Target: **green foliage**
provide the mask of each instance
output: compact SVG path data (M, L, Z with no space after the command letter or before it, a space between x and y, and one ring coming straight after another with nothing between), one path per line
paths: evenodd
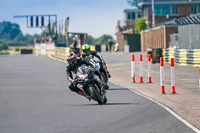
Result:
M39 35L37 34L31 35L29 34L23 35L20 29L20 26L17 24L9 22L7 22L3 21L5 22L0 22L0 38L1 40L0 45L1 49L4 48L5 50L6 46L24 46L33 45L34 43L34 39L36 39L42 42L42 38L46 35L45 34L44 32ZM83 43L86 43L93 45L97 45L108 44L108 40L111 39L113 39L111 35L102 35L102 36L98 38L94 38L90 35L88 35L87 43L86 40L87 39L83 40L86 41ZM69 44L71 44L73 43L73 35L72 35L68 37ZM8 43L5 43L6 42Z
M145 24L146 19L142 18L137 18L135 22L135 34L140 34L140 31L146 29L146 22Z
M8 46L27 46L27 43L24 41L18 41L12 40L14 41L9 41L8 44Z
M15 51L19 51L19 48L16 48Z
M87 43L93 45L94 45L95 39L96 38L91 37L93 36L88 35Z
M7 50L8 48L8 47L7 43L3 40L0 39L0 51L3 50Z
M42 38L44 33L40 34L42 35L34 34L35 35L26 34L24 37L20 29L20 26L17 24L9 22L3 21L5 22L0 22L0 39L5 41L10 46L22 46L33 45L34 43L34 39L36 38L40 41L42 41Z
M11 22L7 22L3 21L5 22L0 22L0 38L6 41L14 40L17 36L18 38L22 36L23 36L21 31L19 25L14 23L12 24Z
M102 35L102 36L96 39L94 43L96 45L108 44L108 40L111 39L113 39L111 35Z

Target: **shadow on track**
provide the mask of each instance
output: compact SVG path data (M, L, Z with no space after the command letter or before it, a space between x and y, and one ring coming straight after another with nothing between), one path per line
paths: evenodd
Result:
M106 106L104 105L110 106L108 105L112 106L115 105L113 106L122 105L137 105L140 103L107 103L103 105L95 104L79 104L69 105L72 106L96 106L94 105L102 106Z
M130 90L126 88L109 88L111 89L107 89L110 90Z

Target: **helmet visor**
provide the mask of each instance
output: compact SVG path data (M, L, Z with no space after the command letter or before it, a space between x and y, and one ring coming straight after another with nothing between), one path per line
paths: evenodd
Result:
M86 55L86 54L90 54L90 49L86 49L82 51L84 52L83 53Z
M70 65L73 64L74 64L78 61L77 60L76 58L71 58L73 59L67 60Z

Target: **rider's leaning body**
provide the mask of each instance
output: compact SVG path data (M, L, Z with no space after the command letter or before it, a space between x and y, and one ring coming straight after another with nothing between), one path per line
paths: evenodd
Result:
M75 81L75 79L73 77L72 72L75 73L76 73L78 68L82 65L84 64L90 66L95 69L95 73L99 76L100 76L100 74L95 65L96 64L92 64L92 63L82 59L83 58L77 58L75 53L74 52L70 52L69 55L68 53L66 58L68 63L67 62L66 69L67 79L70 81L69 86L69 88L70 90L75 92L81 95L83 95L83 94L82 90L77 87L77 86L73 84Z
M90 59L96 57L106 66L106 63L101 55L99 55L96 51L92 51L90 50L90 46L88 44L84 44L82 47L82 51L81 58L86 59L87 61L88 57ZM107 66L104 71L107 73L109 78L111 77L111 76L108 71L107 68Z

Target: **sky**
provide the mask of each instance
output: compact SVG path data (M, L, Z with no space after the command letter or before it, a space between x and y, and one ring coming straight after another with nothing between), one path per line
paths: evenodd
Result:
M127 0L0 0L0 22L5 21L9 21L19 24L24 35L28 33L33 35L35 33L40 33L43 31L39 28L26 28L26 18L14 18L15 15L37 15L52 14L56 14L58 23L62 21L64 22L67 17L70 17L69 23L69 27L68 32L84 32L89 34L96 38L97 38L104 34L111 35L115 38L117 37L115 35L117 23L118 20L124 20L124 15L123 13L124 9L132 9L134 8L127 4Z

